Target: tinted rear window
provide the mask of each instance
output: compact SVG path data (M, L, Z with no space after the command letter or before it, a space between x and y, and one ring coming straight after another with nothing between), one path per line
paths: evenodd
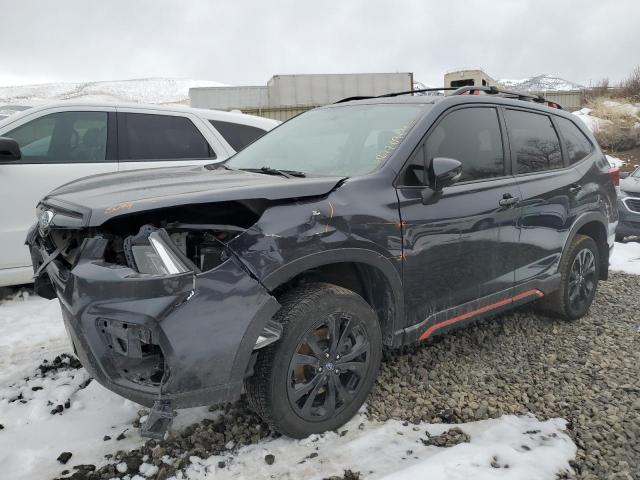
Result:
M557 124L566 146L569 159L571 164L578 162L590 154L592 150L592 144L573 122L564 118L556 117Z
M215 154L201 133L187 117L163 115L127 113L118 117L119 138L124 140L120 159L127 160L182 159L196 159L215 158Z
M224 138L231 147L237 152L241 150L266 133L266 130L251 126L237 123L214 120L208 120Z
M521 174L563 168L562 154L559 140L550 118L546 115L514 110L506 110L507 122L509 126L511 150L516 160L516 173Z

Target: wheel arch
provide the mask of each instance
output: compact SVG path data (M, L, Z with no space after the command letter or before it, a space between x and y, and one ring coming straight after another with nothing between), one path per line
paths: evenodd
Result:
M578 234L589 236L595 241L598 248L600 260L600 279L605 281L608 277L609 253L607 226L608 222L605 216L599 212L588 212L578 217L571 228L564 243L561 261L568 253L567 248Z
M396 331L401 328L404 317L404 309L401 277L391 260L375 251L358 248L348 248L346 249L335 249L314 253L297 259L281 267L262 279L262 284L276 295L306 280L332 283L354 291L363 297L376 313L381 324L383 335L383 342L389 346L393 343Z

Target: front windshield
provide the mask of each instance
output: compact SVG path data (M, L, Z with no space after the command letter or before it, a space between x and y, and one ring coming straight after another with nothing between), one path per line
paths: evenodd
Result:
M255 142L231 158L225 165L233 169L260 169L264 167L302 172L311 176L358 176L371 172L384 163L404 138L420 115L429 106L420 104L373 104L371 105L343 106L312 110L292 119Z

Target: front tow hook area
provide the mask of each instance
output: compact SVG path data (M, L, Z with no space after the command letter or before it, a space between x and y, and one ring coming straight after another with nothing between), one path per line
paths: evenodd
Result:
M168 430L177 412L172 408L171 400L155 400L153 406L149 413L147 420L140 428L140 435L143 437L158 440L164 439L165 434Z

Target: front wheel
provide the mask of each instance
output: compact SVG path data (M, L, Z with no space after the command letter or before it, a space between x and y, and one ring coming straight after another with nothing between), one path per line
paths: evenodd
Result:
M585 315L590 307L596 293L600 272L600 261L598 248L594 240L590 237L576 234L560 264L561 282L560 288L542 301L541 305L544 310L558 317L570 320L578 319Z
M265 421L278 431L291 437L298 438L338 428L352 418L365 400L377 376L381 362L382 340L381 329L374 311L360 296L349 290L331 284L315 283L292 290L281 299L282 307L275 317L283 326L283 334L280 340L260 353L252 376L245 383L249 403Z

